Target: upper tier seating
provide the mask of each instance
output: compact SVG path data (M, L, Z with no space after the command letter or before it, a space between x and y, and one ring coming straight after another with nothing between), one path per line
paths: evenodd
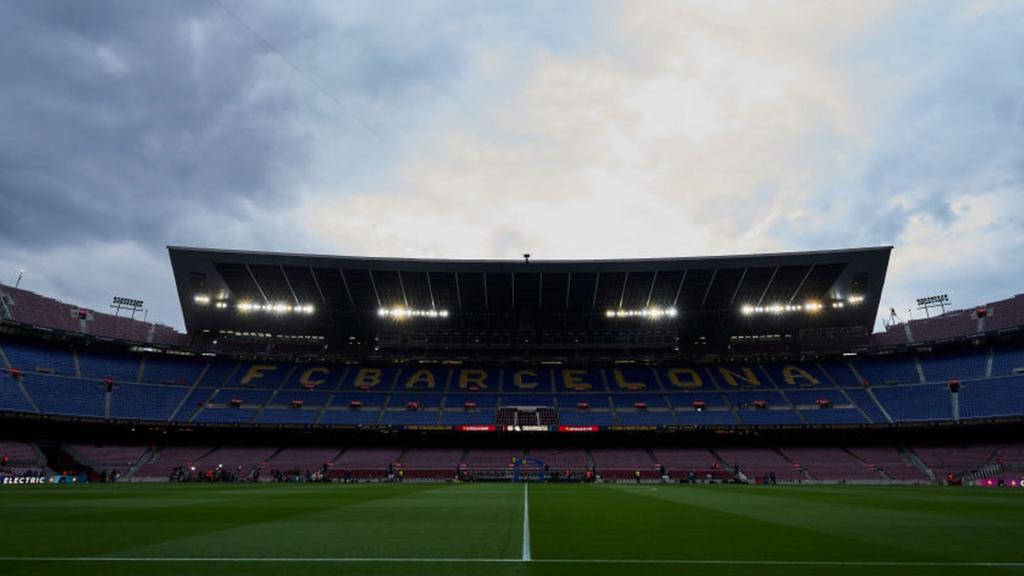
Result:
M145 342L174 346L188 346L188 337L167 326L145 322L127 317L121 317L85 309L84 319L79 317L80 306L68 304L25 290L0 284L0 291L5 294L14 320L20 323L54 329L65 332L80 333L126 341Z
M284 363L269 365L189 358L80 350L2 339L0 346L9 365L0 377L0 411L105 419L235 424L354 426L430 426L497 425L497 409L513 406L544 407L543 420L527 424L582 426L759 426L850 425L1024 417L1023 375L1009 376L1024 357L1018 346L972 349L966 353L860 357L852 362L777 364L722 367L668 368L623 372L626 384L616 381L615 369L590 368L586 378L617 382L609 391L599 392L592 386L579 391L552 384L550 391L538 392L536 387L516 391L507 370L487 370L506 391L464 391L457 369L422 370ZM701 373L705 387L696 390L658 384L671 373L679 380ZM947 381L954 377L962 381L956 411ZM726 373L749 380L746 385L727 383ZM559 371L537 368L532 374L548 373L556 383ZM852 367L862 372L870 387L860 382ZM427 374L436 379L434 389L426 389ZM929 383L920 383L919 365ZM301 379L315 386L296 385ZM632 385L641 391L622 391Z

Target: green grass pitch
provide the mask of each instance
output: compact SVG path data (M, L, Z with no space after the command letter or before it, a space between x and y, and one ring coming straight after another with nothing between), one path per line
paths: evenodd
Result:
M3 574L215 574L222 575L303 574L494 575L565 574L784 574L789 576L831 574L1024 574L1024 491L953 488L825 486L529 485L513 484L149 485L11 486L0 489L0 568Z

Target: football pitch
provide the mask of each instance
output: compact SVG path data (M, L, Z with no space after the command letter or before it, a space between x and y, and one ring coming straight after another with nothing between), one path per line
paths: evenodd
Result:
M1024 490L921 487L484 484L238 485L214 484L123 484L79 486L11 486L0 491L0 564L4 574L303 574L497 575L540 574L786 574L1024 574Z

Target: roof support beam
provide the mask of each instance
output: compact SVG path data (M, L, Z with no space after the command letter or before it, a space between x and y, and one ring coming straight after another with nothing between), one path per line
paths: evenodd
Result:
M730 300L730 305L733 305L738 294L749 269L750 268L744 268L739 281Z
M373 275L373 271L368 269L368 273L375 296L378 303L378 307L383 307L383 304L380 298L375 282Z
M343 284L351 306L354 311L355 308L354 299L348 285L343 269L339 268L338 270L343 282ZM380 302L378 297L378 307L380 307Z
M432 284L430 278L430 272L427 272L426 275L428 288L428 292L430 297L431 305L431 309L436 309L436 301L435 301L432 289Z
M675 297L673 301L673 307L678 309L678 303L682 288L685 282L688 275L688 269L684 270L675 294Z
M248 264L244 264L245 268L248 273L254 284L257 288L265 304L269 302L262 288L252 272Z
M455 284L457 300L457 303L459 310L462 310L461 295L461 291L459 281L459 277L458 272L455 272L454 275Z
M627 271L624 279L620 293L620 297L618 307L620 309L622 309L624 302L624 297L626 288L628 284L629 272Z
M571 291L570 291L572 275L570 271L567 275L566 289L565 302L565 310L567 311L569 310L570 298Z
M320 297L322 303L326 305L326 299L324 295L321 287L314 271L312 267L307 267L310 272L313 279L314 284Z
M703 296L701 304L702 310L706 304L708 297L712 287L717 275L719 268L714 268L713 273Z
M596 308L596 301L600 280L600 272L597 272L595 281L594 286L594 291L592 297L592 302L591 311L594 311Z
M811 264L806 273L789 300L789 303L792 303L813 271L815 266L814 264Z
M400 269L397 273L405 307L408 308L409 304L405 289L404 288L404 282L402 277Z
M767 294L779 270L779 266L776 266L774 270L759 299L757 303L758 306L762 305L763 299Z
M543 301L543 296L542 298L543 290L543 275L542 271L539 275L538 286L538 310L542 309Z
M658 276L659 271L655 270L648 293L646 300L645 307L649 308L653 294L654 287L655 287Z
M282 266L278 266L285 280L285 282L294 300L295 304L299 304L299 301L295 292L288 278L287 274Z
M487 274L485 271L483 274L483 293L485 301L485 311L490 314L488 291L488 280Z

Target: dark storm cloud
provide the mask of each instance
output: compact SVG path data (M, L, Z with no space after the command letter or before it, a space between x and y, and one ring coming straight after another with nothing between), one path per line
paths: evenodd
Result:
M179 2L3 0L0 4L0 199L7 216L0 230L4 282L10 282L6 268L28 267L27 286L96 307L126 284L161 308L156 317L173 322L178 315L164 246L171 243L259 249L307 249L303 228L289 215L304 199L301 192L315 146L327 139L343 153L353 175L361 168L352 158L371 156L380 163L383 154L366 151L375 147L393 153L399 145L397 136L375 134L377 115L401 122L386 109L418 89L457 75L458 57L436 33L398 41L372 17L337 27L313 5L197 0ZM99 270L111 275L102 281L89 276ZM118 272L129 265L146 274Z
M284 201L272 185L278 166L301 159L304 146L280 125L295 105L287 95L249 96L259 52L225 22L215 3L66 2L68 3L12 3L4 26L5 48L0 58L6 86L0 94L0 122L5 127L0 142L0 192L14 217L0 231L0 238L25 247L74 242L87 238L135 238L160 245L199 209L234 219L232 208L242 199L273 204Z

